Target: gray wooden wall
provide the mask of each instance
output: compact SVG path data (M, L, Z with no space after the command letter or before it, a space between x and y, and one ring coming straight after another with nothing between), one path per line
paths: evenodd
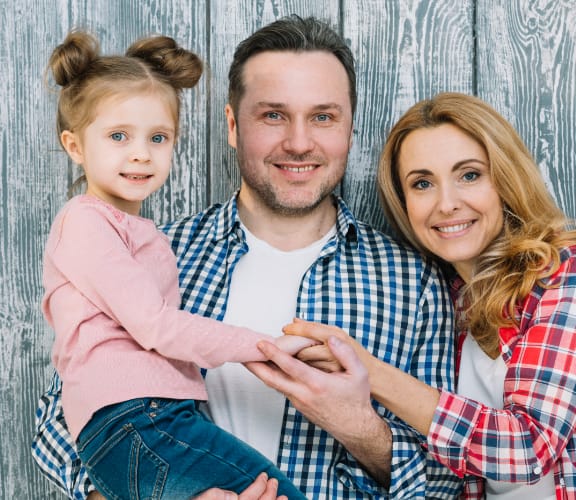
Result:
M576 0L75 0L0 0L0 313L0 499L30 499L63 498L39 474L30 457L29 447L37 398L45 388L51 375L50 352L52 337L40 313L42 249L52 218L65 200L68 184L77 174L59 149L54 129L55 95L43 84L43 71L50 53L72 27L85 27L99 34L104 51L123 51L135 38L152 33L166 33L201 55L209 67L198 88L187 95L183 117L183 138L178 146L173 173L166 187L144 206L147 215L160 222L198 211L210 203L226 199L239 184L234 158L226 143L224 114L228 67L235 45L250 32L282 15L296 13L329 19L348 41L358 60L359 101L350 166L340 191L362 219L385 228L374 185L377 158L389 127L412 103L446 89L477 94L498 108L519 130L538 162L556 199L569 215L576 216Z

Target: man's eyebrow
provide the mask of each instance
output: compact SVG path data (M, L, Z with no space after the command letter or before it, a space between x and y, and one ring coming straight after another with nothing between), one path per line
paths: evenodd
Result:
M257 102L255 107L262 108L269 108L282 109L286 107L285 103L277 102L264 101L261 101Z
M324 110L335 109L340 112L344 109L343 108L340 104L333 102L328 102L330 103L325 103L316 105L314 108L318 110Z
M263 108L284 109L287 107L285 103L268 101L258 101L255 107L259 108ZM320 111L332 109L335 109L341 112L343 108L340 104L333 102L329 102L327 103L322 103L315 105L312 109Z

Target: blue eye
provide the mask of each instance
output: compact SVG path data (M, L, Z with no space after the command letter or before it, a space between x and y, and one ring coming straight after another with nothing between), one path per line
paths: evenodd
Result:
M124 133L120 132L115 132L111 134L110 137L113 141L122 141L126 139L126 135Z
M326 122L330 120L330 116L326 114L321 114L316 117L316 120L322 122Z
M165 136L161 134L157 134L153 136L152 135L151 141L158 144L162 143L166 140L167 140L166 136Z
M479 173L475 172L467 172L462 176L464 180L470 182L476 180L480 175Z
M414 188L417 189L422 190L426 189L431 186L431 183L429 181L425 180L417 180L413 185Z
M267 114L266 112L266 117L272 120L279 120L280 118L280 114L276 112L268 112Z

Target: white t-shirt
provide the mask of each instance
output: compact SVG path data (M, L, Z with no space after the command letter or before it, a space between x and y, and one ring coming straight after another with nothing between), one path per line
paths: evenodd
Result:
M303 275L318 257L324 245L335 233L335 227L320 240L305 248L287 252L279 250L258 239L243 226L249 250L237 263L232 276L224 322L232 325L243 326L274 336L282 335L281 328L292 321L295 315L299 288ZM277 458L285 401L284 395L268 387L239 363L227 363L222 366L207 372L206 382L208 393L210 414L216 424L252 446L275 463Z
M472 336L468 335L463 344L457 393L493 408L502 409L503 405L504 384L507 368L501 356L495 359L490 358L479 346ZM486 500L555 500L555 487L553 474L549 473L537 483L533 485L486 480Z

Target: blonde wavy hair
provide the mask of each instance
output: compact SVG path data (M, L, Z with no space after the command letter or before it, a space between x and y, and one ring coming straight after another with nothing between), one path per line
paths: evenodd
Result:
M491 180L505 207L503 230L478 259L473 277L464 287L463 300L467 306L464 320L460 319L460 327L467 327L486 353L495 359L500 353L498 327L518 324L516 309L528 295L535 284L543 284L543 280L553 274L560 267L560 249L576 243L576 231L568 229L570 222L556 204L547 189L538 167L515 129L494 109L478 98L460 93L441 93L431 99L418 102L405 113L391 130L380 158L378 173L378 187L386 218L400 238L421 252L439 260L426 249L417 238L408 219L404 197L398 173L398 159L404 139L414 130L453 124L483 146L489 160Z

